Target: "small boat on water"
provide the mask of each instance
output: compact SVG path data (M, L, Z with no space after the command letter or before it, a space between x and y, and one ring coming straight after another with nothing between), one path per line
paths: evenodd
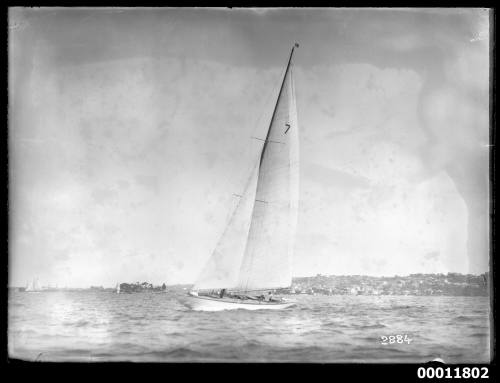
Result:
M298 198L298 128L294 85L292 72L294 51L298 44L294 44L290 54L266 137L257 139L263 142L260 155L241 195L237 195L239 201L222 236L194 286L188 294L188 304L192 309L209 311L239 309L255 310L268 309L274 310L287 308L296 305L295 301L273 296L272 292L278 289L290 287L292 279L291 262L297 218Z
M27 285L25 289L24 288L24 292L39 292L43 291L39 286L38 282L38 278L33 278L33 280L29 283Z

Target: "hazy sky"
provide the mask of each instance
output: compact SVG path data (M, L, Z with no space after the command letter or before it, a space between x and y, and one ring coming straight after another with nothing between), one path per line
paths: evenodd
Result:
M483 272L488 270L489 30L488 10L278 9L15 9L9 11L9 155L10 183L9 284L22 285L33 278L61 286L113 285L118 282L192 283L213 250L235 204L233 193L240 194L262 143L249 137L265 136L288 54L295 40L301 44L295 55L295 77L300 138L300 203L293 275L338 274L400 275L421 272Z

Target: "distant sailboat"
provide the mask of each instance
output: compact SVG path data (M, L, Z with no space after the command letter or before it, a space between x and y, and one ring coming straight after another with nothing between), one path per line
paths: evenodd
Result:
M27 285L24 291L27 292L40 292L41 290L38 284L38 278L33 278L33 280L29 283Z
M271 290L290 287L292 279L291 262L297 217L298 199L298 128L294 85L292 71L292 62L294 51L299 44L295 44L291 51L278 97L271 120L258 161L235 210L217 246L189 295L189 303L194 310L251 309L280 309L292 306L295 302L281 298L272 297Z

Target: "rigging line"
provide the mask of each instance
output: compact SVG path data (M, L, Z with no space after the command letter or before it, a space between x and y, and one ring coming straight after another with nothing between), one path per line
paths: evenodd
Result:
M279 76L276 81L276 85L272 87L268 93L267 97L263 106L258 109L260 109L260 113L256 121L253 126L252 131L252 136L254 135L257 128L264 113L265 109L265 105L267 105L276 88L279 83L279 82L283 76L283 72L287 70L283 68L280 74L280 78ZM259 164L255 165L254 165L252 160L252 164L250 172L250 178L252 177L253 169ZM251 145L247 145L245 152L248 153L251 149ZM248 179L247 179L244 185L245 190L249 181ZM234 195L239 197L239 195L237 194L232 194ZM231 219L230 217L229 221L229 223Z
M254 135L256 130L259 125L260 121L264 114L264 112L266 108L265 107L269 102L279 83L279 82L283 76L283 74L286 70L286 68L281 70L281 72L279 77L277 78L275 86L272 87L268 93L267 97L263 105L258 109L260 109L260 113L252 129L252 138L255 138L253 137ZM252 165L250 173L250 178L252 177L253 169L255 169L255 166L259 166L259 161L257 161L257 164L253 164L252 160ZM248 145L246 149L246 153L248 153L251 149L252 145ZM260 140L262 140L256 137L254 137ZM232 194L238 196L240 195L234 194ZM247 185L248 181L248 179L246 183Z
M260 163L263 163L262 162L266 148L270 133L272 125L274 121L278 106L279 101L282 94L289 70L292 62L293 55L295 48L299 46L297 45L299 44L295 43L291 50L288 62L286 68L285 72L280 89L275 106L273 112L266 136L266 140L264 143L261 153L260 159Z
M200 275L201 276L209 263L212 257L215 253L219 247L219 246L226 234L229 229L230 225L233 220L240 205L242 204L243 198L239 198L237 203L230 216L221 235L219 236L215 246L212 251L204 266ZM249 177L246 182L243 195L251 185L253 177L253 172L258 165L258 163L256 163ZM195 286L199 282L195 281Z
M284 144L286 143L278 141L270 140L266 140L256 137L253 136L250 138L259 140L261 141L275 143Z
M269 103L271 97L275 91L280 82L283 77L284 73L287 69L285 68L281 70L280 75L277 79L276 78L275 84L270 90L266 99L263 105L264 106L260 108L260 113L258 119L257 119L252 131L252 136L255 132L255 130L260 122L265 110L265 106Z
M252 138L253 138L257 129L266 110L265 106L268 105L269 102L276 89L280 83L281 80L286 72L286 68L285 68L281 70L280 75L275 81L275 85L270 89L263 105L259 108L260 112L258 117L252 129L252 134L251 132ZM252 150L252 145L248 145L246 152L247 153ZM257 166L259 166L260 162L261 161L257 161ZM255 169L253 164L251 169ZM266 140L259 139L258 140L264 141ZM262 149L259 150L262 151Z

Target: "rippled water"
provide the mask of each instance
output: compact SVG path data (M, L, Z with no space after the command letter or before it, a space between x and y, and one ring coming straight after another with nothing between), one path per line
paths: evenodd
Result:
M28 360L55 361L126 361L179 362L194 361L261 362L320 362L421 363L440 356L446 363L489 362L489 297L359 296L296 296L298 306L284 310L199 312L190 310L185 303L188 298L184 293L157 293L117 294L110 292L72 292L11 293L9 297L8 341L10 357ZM407 334L413 340L409 343L382 345L380 336Z

